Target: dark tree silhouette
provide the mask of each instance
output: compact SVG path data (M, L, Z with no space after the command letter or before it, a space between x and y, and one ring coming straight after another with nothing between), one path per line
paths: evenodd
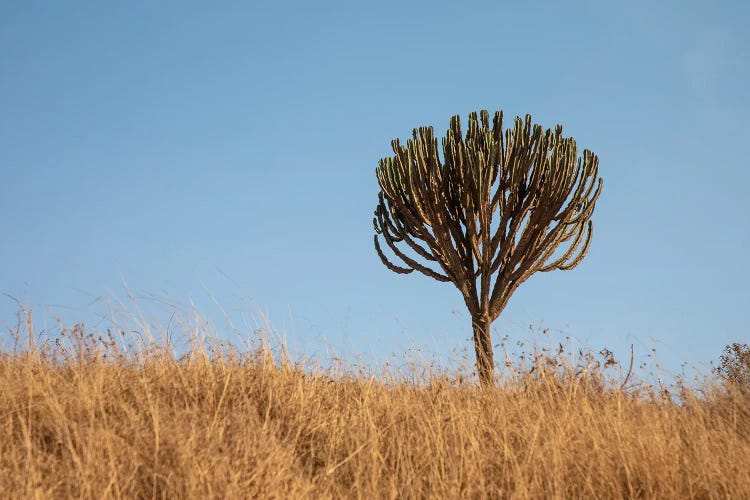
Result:
M579 264L589 248L593 227L590 219L602 187L602 180L597 178L598 157L587 149L579 159L575 139L562 137L562 127L544 131L540 125L532 125L530 114L524 120L516 116L513 128L503 131L503 112L496 112L490 125L488 112L484 110L479 115L471 112L465 139L462 135L460 117L454 115L442 144L442 160L432 126L415 129L405 148L397 139L392 141L394 156L380 160L376 173L381 190L374 220L376 250L385 266L396 273L407 274L416 270L439 281L451 282L458 288L471 315L478 373L482 386L494 385L494 365L490 326L503 310L513 292L536 271L569 270ZM378 234L405 266L396 265L387 258L379 244ZM554 252L564 242L569 246L560 255Z

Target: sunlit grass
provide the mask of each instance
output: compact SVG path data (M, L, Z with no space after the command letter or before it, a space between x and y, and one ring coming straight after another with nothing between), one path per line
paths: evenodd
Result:
M470 373L453 373L429 367L407 373L370 369L321 369L293 363L281 348L273 350L266 335L247 340L244 352L196 334L187 353L178 356L162 341L115 332L94 335L79 327L64 330L58 339L37 346L30 316L23 317L14 334L16 347L0 356L0 490L5 498L153 498L554 498L747 498L750 494L750 401L747 396L707 384L675 394L619 375L607 376L611 357L542 350L519 359L502 358L497 389L481 391Z

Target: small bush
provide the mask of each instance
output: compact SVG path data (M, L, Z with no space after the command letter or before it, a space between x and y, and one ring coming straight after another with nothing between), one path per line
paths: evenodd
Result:
M714 373L720 377L724 383L740 390L745 391L750 391L750 346L745 344L734 343L726 346L720 358L720 363L718 367L714 368Z

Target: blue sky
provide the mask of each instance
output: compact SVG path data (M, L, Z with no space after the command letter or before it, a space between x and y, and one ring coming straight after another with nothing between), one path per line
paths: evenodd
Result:
M293 350L326 356L326 348L383 357L416 346L438 353L469 347L470 319L456 288L420 275L397 276L382 266L372 247L372 215L379 191L373 170L395 137L406 138L414 127L431 124L441 136L451 115L502 108L507 118L528 113L545 128L561 123L566 133L599 155L605 186L594 215L595 235L588 256L575 271L538 274L522 285L494 325L496 338L527 339L530 325L614 351L623 358L632 342L641 361L654 346L664 366L676 372L683 361L704 368L731 341L750 342L745 306L750 302L748 158L750 59L750 5L746 2L509 2L343 3L163 2L18 2L0 4L0 291L18 297L34 310L38 321L88 322L131 290L141 304L169 302L192 304L222 332L224 312L236 322L259 309L285 334ZM0 320L12 324L17 304L2 296Z

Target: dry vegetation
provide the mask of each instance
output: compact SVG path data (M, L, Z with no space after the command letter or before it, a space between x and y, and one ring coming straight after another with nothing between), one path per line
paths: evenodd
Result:
M150 342L127 346L121 334L96 338L77 326L46 345L7 351L0 359L0 492L4 498L543 498L748 498L750 494L750 400L746 393L716 386L670 395L664 390L605 378L605 365L588 356L567 357L565 352L540 352L528 365L509 367L495 390L479 389L471 382L443 374L425 375L419 380L303 368L290 363L261 343L247 354L208 343L179 358Z

